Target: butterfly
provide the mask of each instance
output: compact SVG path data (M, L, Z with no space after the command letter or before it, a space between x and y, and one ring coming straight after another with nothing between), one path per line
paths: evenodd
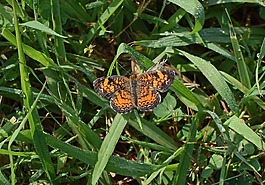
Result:
M115 112L123 114L131 112L135 107L141 111L148 111L156 108L161 101L161 96L159 92L166 92L170 87L174 81L175 73L173 70L155 70L153 71L149 71L141 74L137 74L133 75L129 78L123 76L119 76L115 75L107 77L103 77L96 79L93 83L94 88L97 93L104 98L110 99L110 105Z

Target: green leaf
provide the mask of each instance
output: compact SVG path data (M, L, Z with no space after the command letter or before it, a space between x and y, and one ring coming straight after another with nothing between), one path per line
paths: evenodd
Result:
M102 144L98 153L97 160L95 167L92 174L91 183L92 185L96 184L107 164L109 160L110 156L111 156L120 137L123 130L127 123L127 121L121 114L117 114L114 120L113 121L110 129Z
M197 32L202 29L204 22L205 19L204 14L204 8L199 1L195 0L184 1L182 0L169 0L169 2L171 2L179 6L185 10L189 13L194 16L195 20L195 25L192 32L193 33Z
M206 179L210 177L211 176L213 172L213 168L209 167L211 166L207 166L203 169L202 173L202 177Z
M234 113L238 111L238 106L235 99L233 94L229 87L226 83L224 79L218 70L209 62L199 57L195 56L192 55L184 51L179 51L199 68L197 69L199 69L204 75L208 80L215 88L226 102L230 108Z
M177 143L170 137L153 123L144 119L141 119L142 127L142 129L139 125L135 120L135 119L130 118L132 119L129 119L129 124L136 129L159 144L172 150L177 150L178 148L178 143Z
M201 2L205 5L203 6L210 6L222 4L231 3L249 3L258 4L265 7L264 1L263 3L261 0L217 0L219 1L213 0L208 0L204 2Z
M252 129L242 122L241 121L238 117L234 116L231 117L231 118L224 123L226 125L237 133L244 137L244 138L252 143L256 146L261 150L264 150L265 146L265 144L262 139L261 136L257 135Z
M223 157L221 155L213 154L210 159L209 164L213 169L220 169L222 167L223 161Z
M158 117L163 117L171 113L172 113L172 112L176 106L176 100L173 96L168 93L165 98L164 98L162 103L160 104L159 105L156 109L153 110L154 114Z
M105 170L126 176L133 176L140 177L147 174L151 173L156 169L159 167L155 165L140 163L128 160L126 160L120 157L114 156L110 156L110 158L107 165ZM87 164L94 166L98 160L97 159L98 154L99 153L81 149L71 145L63 141L61 141L52 136L48 134L45 134L46 142L47 140L48 145L65 153Z
M48 34L57 36L63 38L68 38L57 33L48 27L41 23L37 21L29 21L25 23L21 23L20 25L29 27L35 29L42 31Z
M235 56L235 58L237 65L239 75L241 83L248 88L252 87L251 86L249 74L247 65L246 65L243 54L241 50L241 48L238 42L237 37L235 31L232 26L230 26L231 28L230 35L231 41L233 48Z

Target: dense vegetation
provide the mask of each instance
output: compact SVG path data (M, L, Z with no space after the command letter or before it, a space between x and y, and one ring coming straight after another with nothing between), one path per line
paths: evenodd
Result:
M7 0L0 3L1 43L0 93L0 116L1 120L0 135L0 184L133 184L265 184L264 152L265 114L264 89L265 21L265 3L261 0L196 0L182 1L178 0L158 1L145 0L141 1L121 0L106 1L64 0L19 1ZM162 102L154 111L144 112L135 110L128 114L117 114L111 109L107 100L100 97L93 89L93 81L98 77L117 74L127 76L132 75L131 62L133 58L141 72L147 71L158 62L167 59L166 65L176 71L175 81L168 92L162 94L163 98Z

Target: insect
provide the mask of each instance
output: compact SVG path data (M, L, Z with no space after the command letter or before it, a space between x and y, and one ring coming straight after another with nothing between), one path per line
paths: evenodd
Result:
M159 92L166 92L170 87L174 80L175 74L174 70L156 70L150 71L140 74L133 75L129 78L123 76L119 76L115 75L107 77L103 77L96 79L93 83L94 88L99 95L106 99L110 99L110 105L115 112L123 114L131 112L133 108L137 108L141 111L148 111L156 108L161 101L161 96Z

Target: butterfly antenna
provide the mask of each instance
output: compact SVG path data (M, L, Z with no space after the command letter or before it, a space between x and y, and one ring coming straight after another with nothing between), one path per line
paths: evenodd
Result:
M122 64L118 63L119 69L120 67L123 71L127 72L125 74L125 76L130 72L125 68L124 68Z
M164 68L164 66L168 59L163 59L162 61L158 61L155 65L151 67L148 71L157 70L155 69L160 69Z

